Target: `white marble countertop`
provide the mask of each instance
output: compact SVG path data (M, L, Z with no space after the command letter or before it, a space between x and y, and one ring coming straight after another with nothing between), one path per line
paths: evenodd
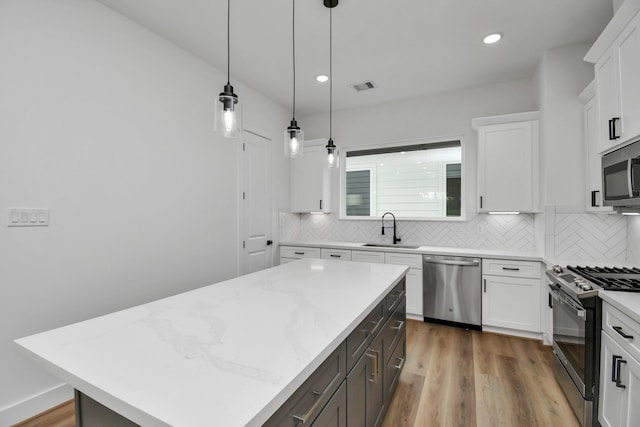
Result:
M457 256L465 256L502 259L537 261L543 261L542 255L531 252L521 252L485 249L462 248L427 246L421 246L415 249L398 247L385 247L363 246L364 243L352 242L312 241L290 241L288 242L280 242L280 246L312 247L325 248L336 248L354 250L407 253L424 254L437 254Z
M255 426L263 424L331 353L400 280L407 270L406 266L309 259L283 265L86 321L16 340L17 344L38 363L74 387L118 413L143 426Z
M606 291L601 290L598 294L601 298L640 324L640 293L636 292Z

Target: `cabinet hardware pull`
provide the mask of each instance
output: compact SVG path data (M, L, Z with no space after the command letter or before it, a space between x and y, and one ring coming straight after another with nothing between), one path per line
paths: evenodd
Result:
M319 209L322 210L323 209L322 206L322 200L320 200L319 203Z
M626 385L622 384L620 376L621 372L621 365L627 363L627 361L623 359L619 356L619 358L616 362L616 369L617 373L616 377L616 387L621 388L626 388Z
M609 140L615 140L620 138L620 136L616 134L616 129L615 125L616 121L620 120L620 118L619 117L615 117L609 120Z
M372 378L367 379L371 382L375 384L378 384L379 378L379 352L375 350L370 350L370 351L375 354L372 354L368 352L365 354L373 361L372 374Z
M389 327L394 330L398 330L402 329L403 326L405 322L403 321L398 321L398 326Z
M620 335L624 338L627 339L632 340L635 338L633 337L635 336L626 334L622 329L622 327L618 326L613 326L613 329Z
M341 258L341 255L334 254L330 254L330 257Z
M316 411L323 400L321 397L324 394L316 391L312 391L313 396L316 400L310 409L303 415L290 414L293 418L303 424L305 424L309 421L309 417Z
M306 253L304 252L294 252L294 254L299 255L303 255Z
M597 201L597 196L599 193L599 191L598 190L594 190L592 191L591 192L591 206L594 207L599 207L599 203Z
M520 269L518 268L506 267L502 267L503 270L510 271L520 271Z
M613 355L612 360L612 364L611 381L615 383L617 383L618 380L617 375L618 374L617 369L617 360L622 358L621 356Z
M483 207L483 196L480 196L480 209L484 208Z
M401 357L400 357L396 359L400 361L401 362L397 365L393 365L393 369L394 368L398 370L402 370L402 368L405 362L405 358Z
M488 292L487 291L487 280L485 279L483 279L484 287L484 293Z

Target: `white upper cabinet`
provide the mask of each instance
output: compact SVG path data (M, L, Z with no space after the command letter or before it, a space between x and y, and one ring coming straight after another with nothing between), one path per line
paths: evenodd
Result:
M585 176L586 182L585 195L585 212L613 212L612 207L603 207L602 178L601 164L600 131L598 113L598 103L595 94L595 80L579 95L578 99L583 105L583 138L585 149Z
M587 54L584 59L595 64L595 89L599 112L599 135L598 152L601 153L615 148L640 136L640 85L637 80L640 75L640 15L632 7L634 2L627 2L624 9L622 7ZM625 15L628 22L624 22Z
M538 212L538 112L523 113L472 119L473 128L478 130L478 212Z
M327 139L306 141L302 157L291 158L291 212L296 213L321 212L326 213L330 212L330 171L325 165L326 149Z

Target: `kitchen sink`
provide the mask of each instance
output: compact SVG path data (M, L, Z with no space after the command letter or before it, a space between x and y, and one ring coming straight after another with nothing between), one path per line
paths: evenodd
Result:
M392 248L412 249L416 249L420 247L419 245L409 245L393 244L371 243L366 243L361 246L370 247Z

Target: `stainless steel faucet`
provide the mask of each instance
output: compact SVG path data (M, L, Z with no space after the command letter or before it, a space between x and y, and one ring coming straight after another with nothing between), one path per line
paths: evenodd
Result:
M382 217L382 230L381 234L385 236L385 228L389 228L390 227L385 227L384 223L384 219L386 215L391 215L393 218L393 244L396 244L401 241L400 237L396 235L396 219L394 214L390 212L386 212Z

